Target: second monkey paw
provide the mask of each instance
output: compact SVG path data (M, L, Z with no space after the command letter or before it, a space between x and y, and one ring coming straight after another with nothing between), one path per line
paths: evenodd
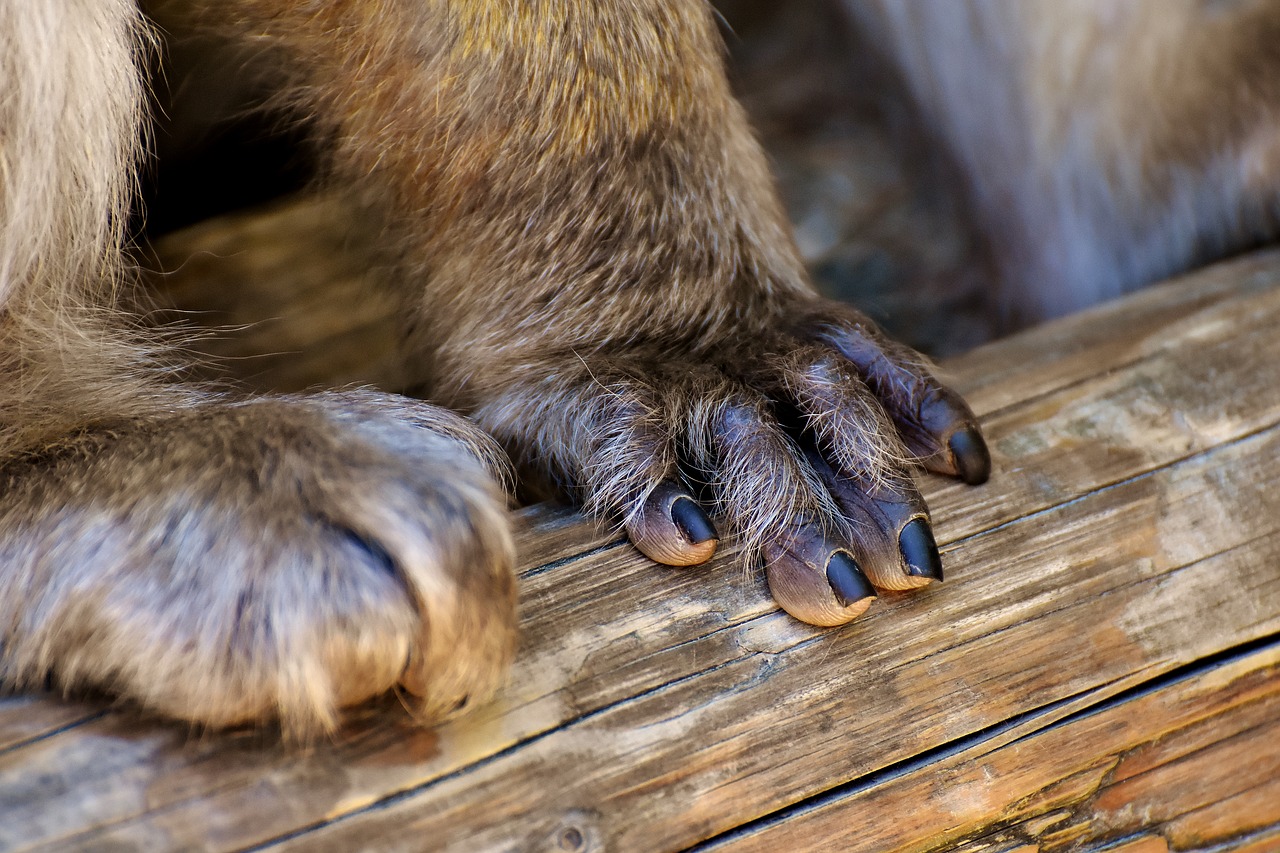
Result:
M877 589L908 590L942 579L942 567L926 505L911 477L914 464L974 484L986 481L990 457L973 413L957 394L936 381L915 352L885 339L864 317L844 306L820 300L798 300L766 326L692 343L641 341L600 348L592 353L564 352L536 361L497 398L474 411L477 420L512 448L522 467L549 478L595 513L620 519L636 547L661 564L688 565L708 560L722 534L739 537L750 557L763 560L774 599L793 616L815 625L841 625L864 612Z

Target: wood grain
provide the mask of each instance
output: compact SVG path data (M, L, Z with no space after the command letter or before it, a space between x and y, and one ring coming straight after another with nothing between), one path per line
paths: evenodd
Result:
M1280 842L1280 643L1273 642L1241 654L1203 662L1062 719L1058 723L1001 744L983 737L931 762L902 767L898 772L832 793L818 801L709 846L711 850L736 852L793 849L798 840L844 850L929 849L945 842L960 850L1064 850L1129 838L1134 850L1198 849L1236 842ZM898 820L873 823L849 821L850 814L896 814Z
M977 490L932 478L924 482L948 569L947 583L916 595L886 595L856 624L829 632L800 625L774 609L757 573L742 570L730 548L705 568L674 570L650 565L617 536L558 508L532 507L520 515L523 648L500 700L470 718L432 732L414 728L393 700L366 710L332 742L291 753L263 732L195 733L100 705L18 697L0 700L0 849L439 849L666 850L670 849L1065 850L1119 844L1126 853L1219 847L1280 849L1280 723L1280 444L1280 254L1264 252L976 351L946 366L984 418L998 471ZM237 229L253 229L270 253L221 253L218 270L188 265L167 280L171 293L196 292L184 276L287 288L291 269L308 278L309 323L324 312L356 318L361 329L391 327L382 307L346 311L352 290L324 291L325 256L289 223L326 214L323 199L232 221L191 238L193 246L238 245ZM242 371L252 382L285 387L322 372L319 359L302 368ZM225 340L233 365L270 342ZM350 283L349 267L334 262L335 277Z

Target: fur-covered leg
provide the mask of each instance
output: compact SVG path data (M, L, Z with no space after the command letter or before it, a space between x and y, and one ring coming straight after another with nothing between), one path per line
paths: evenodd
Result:
M163 381L164 347L130 327L112 303L122 276L121 234L138 146L142 94L134 61L146 42L134 8L125 2L31 3L0 1L0 370L0 682L9 687L45 684L103 689L180 719L217 725L278 719L291 736L305 737L334 727L339 708L399 686L413 694L424 717L439 717L492 691L512 653L515 615L511 540L493 469L502 453L461 417L427 405L371 392L238 401Z
M726 85L712 10L701 0L573 0L552 4L486 0L313 4L231 3L253 26L248 30L288 54L297 98L336 142L333 167L373 200L400 241L410 356L432 397L466 411L512 449L522 466L559 482L594 508L623 520L636 543L657 559L684 565L708 557L717 533L692 499L701 482L730 525L768 559L777 599L799 618L835 625L864 610L872 593L858 563L887 587L917 586L942 576L925 509L910 481L908 448L928 458L931 467L979 483L990 465L971 412L913 357L884 342L865 320L819 300L807 283L760 151ZM829 462L821 472L809 460L813 452Z
M301 738L334 728L338 709L401 686L413 694L424 718L437 719L496 688L514 647L514 603L511 542L493 479L457 435L470 435L470 427L449 413L372 394L212 404L87 432L4 464L5 488L0 507L0 679L9 684L100 688L172 717L214 725L280 720L287 734Z

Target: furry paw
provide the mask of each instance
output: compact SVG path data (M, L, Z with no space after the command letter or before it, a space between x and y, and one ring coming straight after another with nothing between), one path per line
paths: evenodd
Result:
M0 512L0 681L103 689L171 717L217 726L278 719L288 737L307 737L335 727L339 709L392 689L407 691L423 718L436 719L495 690L514 648L513 551L501 494L491 473L501 453L462 418L441 410L390 396L361 392L207 405L151 421L135 421L77 436L38 456L8 462Z
M696 344L637 343L551 359L527 381L474 412L477 421L510 445L525 468L538 470L579 497L588 509L621 519L635 545L658 562L679 566L704 561L714 552L719 534L702 506L709 506L745 544L747 555L763 557L774 599L796 618L819 625L843 624L867 609L876 587L893 590L915 589L943 577L926 506L909 473L913 463L976 485L987 478L991 461L974 416L960 397L937 382L914 352L885 340L863 316L834 303L805 299L764 327L743 329Z

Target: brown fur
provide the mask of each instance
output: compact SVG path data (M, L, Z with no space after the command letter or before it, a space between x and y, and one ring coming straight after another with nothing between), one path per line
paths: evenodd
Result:
M296 737L333 728L341 707L394 688L414 694L423 717L437 718L494 690L514 645L513 552L498 480L505 465L483 428L513 455L520 470L567 490L594 512L621 521L641 548L674 564L706 558L716 534L686 510L701 498L767 563L774 595L791 613L820 625L844 622L866 609L871 587L914 588L941 577L924 507L908 462L980 483L988 464L971 412L908 351L887 341L857 313L812 294L759 149L726 85L712 10L700 0L340 0L232 0L161 5L169 15L244 40L278 67L279 103L314 120L331 179L348 189L352 207L382 223L403 306L405 362L428 398L469 415L370 391L245 399L170 380L165 342L131 327L112 302L122 271L121 232L142 126L137 64L147 32L125 0L59 6L0 0L0 205L0 370L0 462L7 480L0 508L0 682L104 688L166 715L217 725L276 718ZM1149 92L1136 83L1090 105L1107 118L1082 155L1072 103L1097 89L1093 62L1109 50L1099 6L1079 6L1080 17L1051 6L981 27L996 3L972 2L973 29L955 51L932 50L951 7L917 5L923 49L894 3L868 3L853 10L896 59L922 114L973 179L972 195L993 240L1008 240L1007 279L1047 272L1060 256L1094 259L1067 272L1106 272L1125 285L1201 256L1181 242L1235 241L1270 221L1252 214L1216 227L1213 213L1268 210L1276 153L1247 96L1227 104L1227 141L1150 126L1134 146L1113 130ZM1031 89L993 87L987 124L971 121L950 85L959 61L1002 39L1051 40L1057 26L1081 36L1054 50L1013 52L992 70L1030 80ZM1170 108L1219 124L1190 73L1170 93ZM1269 47L1239 27L1237 66L1266 65ZM989 134L998 142L1012 179L978 156ZM1074 209L1053 193L1081 187L1086 204ZM1214 194L1205 187L1220 173L1240 179ZM1058 310L1044 291L1023 310ZM1150 41L1154 63L1177 39Z
M1024 324L1072 311L1276 236L1280 225L1280 10L1272 0L1026 0L922 0L844 0L844 7L899 76L923 132L958 167L976 224L996 260L996 286L1013 323Z

